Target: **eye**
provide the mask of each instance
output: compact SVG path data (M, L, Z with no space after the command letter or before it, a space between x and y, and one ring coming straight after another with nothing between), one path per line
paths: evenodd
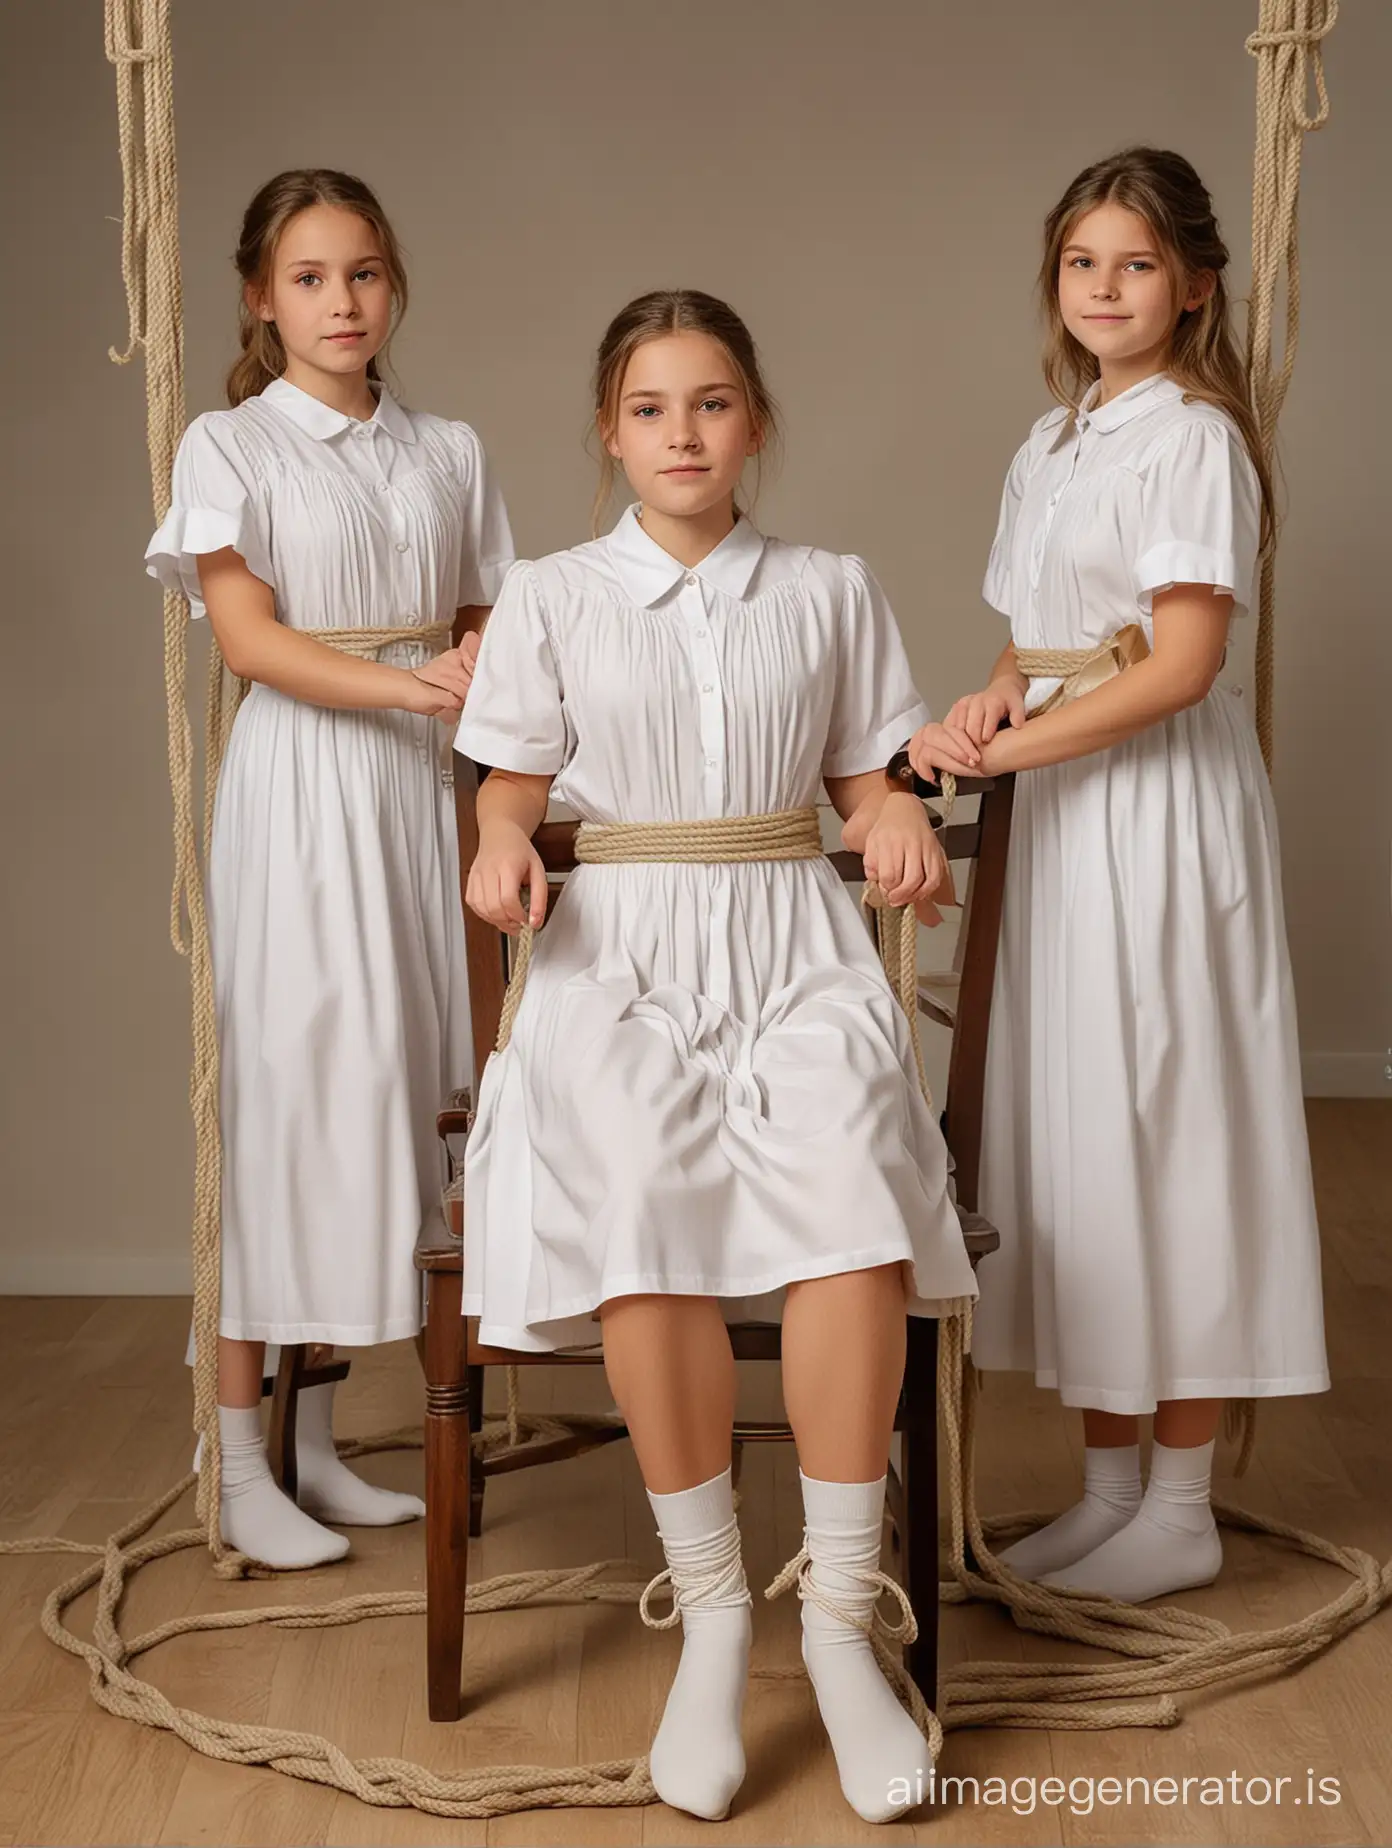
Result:
M375 269L365 268L358 271L354 274L353 280L374 280L378 279L378 273Z
M640 405L633 408L633 414L635 418L649 420L659 414L658 408L654 405Z
M1126 266L1141 271L1151 271L1155 266L1147 260L1143 259L1134 259Z
M1091 266L1091 259L1080 256L1076 256L1068 260L1068 267L1075 268L1085 268Z
M728 401L713 397L702 401L698 408L702 410L712 410L719 411L729 408Z
M318 283L321 279L317 274L307 272L295 278L296 286L309 283Z

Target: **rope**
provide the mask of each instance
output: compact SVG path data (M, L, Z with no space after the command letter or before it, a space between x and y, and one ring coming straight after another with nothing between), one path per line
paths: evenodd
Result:
M1273 463L1278 419L1292 375L1299 337L1300 291L1297 214L1304 135L1324 127L1330 111L1323 67L1323 41L1337 21L1340 0L1260 0L1258 30L1248 37L1245 48L1258 61L1252 225L1252 289L1248 320L1247 369L1261 450L1269 466ZM1256 729L1268 772L1274 756L1274 557L1270 548L1261 562L1256 660ZM1275 307L1281 269L1285 268L1284 331L1279 365L1273 357ZM1308 108L1312 78L1315 95L1315 110Z

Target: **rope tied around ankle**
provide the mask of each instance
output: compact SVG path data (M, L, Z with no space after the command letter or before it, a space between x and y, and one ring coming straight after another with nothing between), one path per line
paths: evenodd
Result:
M649 1628L660 1631L676 1627L688 1606L738 1606L752 1603L744 1577L739 1524L733 1518L720 1533L702 1542L703 1558L694 1564L679 1563L668 1567L653 1578L641 1594L638 1607L641 1620ZM650 1600L664 1585L670 1587L673 1607L665 1616L657 1617L651 1613Z

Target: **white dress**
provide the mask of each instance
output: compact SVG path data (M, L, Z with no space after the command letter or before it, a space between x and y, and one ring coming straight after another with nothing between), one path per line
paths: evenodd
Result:
M208 879L220 1051L224 1157L221 1333L242 1339L367 1345L415 1334L422 1318L412 1249L424 1215L438 1209L441 1172L433 1118L448 1087L467 1081L471 1067L453 803L440 769L445 732L436 721L401 711L342 711L313 707L256 684L238 712L218 787ZM201 416L187 430L176 461L172 508L146 553L150 572L202 611L197 556L231 545L274 591L277 619L293 628L427 625L492 599L512 554L507 521L477 438L467 426L404 410L384 391L371 421L355 422L280 379L237 408ZM383 652L381 660L408 667L426 656L411 643Z
M636 1292L713 1295L747 1313L777 1312L776 1292L792 1281L907 1260L917 1314L974 1294L973 1277L948 1192L945 1147L918 1087L909 1035L855 902L827 861L585 866L574 872L538 941L510 1044L486 1066L466 1162L464 1302L484 1341L537 1350L595 1343L597 1305ZM764 538L745 520L691 572L652 542L630 509L609 537L512 570L491 618L455 746L484 765L555 777L553 797L594 822L672 821L777 811L816 802L822 779L880 769L925 718L888 604L862 562Z
M988 1060L980 1206L1002 1231L1002 1248L983 1265L973 1350L982 1367L1029 1369L1068 1404L1125 1414L1149 1412L1160 1399L1298 1394L1327 1387L1319 1254L1302 1099L1293 991L1282 911L1275 814L1253 727L1237 695L1218 686L1199 704L1101 753L1019 775ZM1138 619L1150 635L1152 594L1177 582L1211 585L1249 606L1258 544L1257 480L1235 426L1161 374L1069 423L1060 408L1037 423L1010 470L984 591L1023 647L1086 648ZM1047 697L1057 681L1032 685L1031 707Z

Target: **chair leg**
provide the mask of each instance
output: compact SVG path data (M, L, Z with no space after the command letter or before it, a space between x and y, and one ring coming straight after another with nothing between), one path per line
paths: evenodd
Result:
M902 1506L901 1560L905 1587L918 1623L918 1639L905 1650L905 1665L930 1707L936 1704L939 1608L937 1408L937 1321L911 1316L908 1321L902 1438Z
M432 1721L458 1721L462 1710L461 1679L470 1528L470 1481L472 1470L470 1431L470 1370L466 1365L466 1328L462 1312L462 1275L456 1271L429 1274L425 1347L426 1381L425 1441L428 1713Z
M272 1401L268 1432L268 1457L273 1477L286 1496L294 1501L297 1491L296 1427L298 1397L307 1368L307 1348L304 1344L282 1345L272 1396Z
M471 1439L481 1432L483 1421L485 1370L481 1365L468 1367L467 1389L468 1393L468 1422ZM473 1460L471 1443L471 1471L469 1487L469 1535L471 1539L481 1536L486 1478L482 1466Z

